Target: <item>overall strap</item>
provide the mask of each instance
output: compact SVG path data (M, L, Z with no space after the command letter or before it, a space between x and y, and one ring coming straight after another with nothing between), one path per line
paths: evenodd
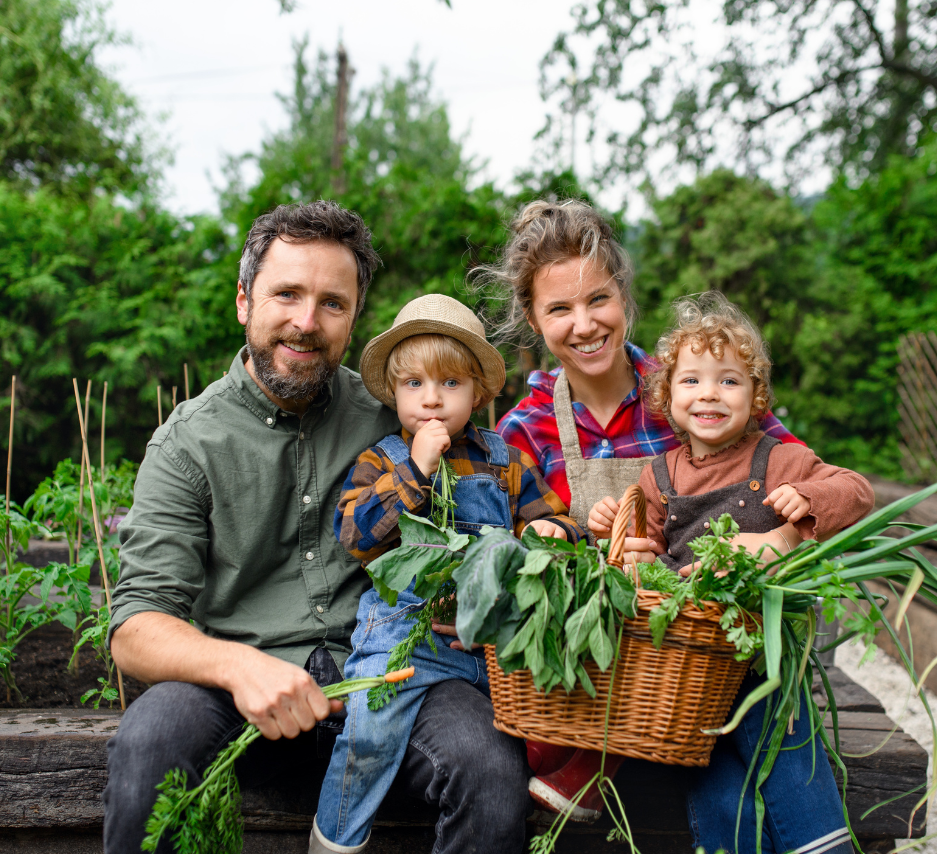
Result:
M395 466L404 462L410 457L410 451L406 443L399 434L390 434L383 439L375 446L379 449L388 457Z
M566 461L573 459L583 459L574 417L567 378L563 368L555 379L554 392L554 408L563 455Z
M652 469L658 488L661 493L673 493L673 488L670 476L665 453L662 453L653 459L652 465Z
M759 482L763 484L766 478L768 460L771 450L777 445L781 444L780 440L776 438L764 435L759 442L754 454L750 474L750 480L753 482Z
M486 443L489 449L489 457L488 461L489 465L493 467L508 468L510 463L509 453L507 445L501 436L494 431L487 428L477 427L478 431Z

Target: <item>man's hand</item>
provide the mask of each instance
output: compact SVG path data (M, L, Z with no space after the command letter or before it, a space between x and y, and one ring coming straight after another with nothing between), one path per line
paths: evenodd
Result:
M763 504L772 507L777 515L792 523L804 518L810 511L810 499L797 492L795 488L789 484L783 484L774 490L764 499Z
M308 673L301 668L248 647L239 661L235 663L228 678L230 691L238 711L268 739L294 738L302 731L312 730L316 723L342 708L340 701L328 700Z
M609 495L593 505L588 518L588 526L591 532L599 539L610 537L612 526L619 510L619 502Z
M418 467L425 477L429 477L437 471L441 455L451 447L451 441L446 427L441 421L434 419L424 424L414 435L411 451L411 456Z
M565 529L561 526L555 523L545 519L539 519L529 523L528 527L531 527L536 533L542 537L549 537L563 540L567 540L567 534Z
M114 661L129 675L151 684L166 681L177 681L223 689L232 694L237 710L267 738L293 737L314 727L316 722L341 709L342 703L327 699L311 677L302 669L244 644L208 637L190 624L178 618L158 612L143 612L134 615L116 629L111 644Z

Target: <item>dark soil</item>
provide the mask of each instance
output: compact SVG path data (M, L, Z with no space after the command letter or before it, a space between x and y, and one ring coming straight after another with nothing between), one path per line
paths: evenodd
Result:
M71 631L57 623L40 628L27 637L17 648L16 658L11 668L17 685L24 696L24 703L18 703L14 695L8 703L5 690L0 686L0 708L32 708L81 707L80 698L86 691L97 686L98 676L107 676L103 663L97 660L93 649L87 643L80 651L79 672L74 677L66 671L73 647ZM146 689L147 685L124 676L125 697L128 704ZM119 701L114 701L114 708L120 709ZM91 701L84 707L92 708Z

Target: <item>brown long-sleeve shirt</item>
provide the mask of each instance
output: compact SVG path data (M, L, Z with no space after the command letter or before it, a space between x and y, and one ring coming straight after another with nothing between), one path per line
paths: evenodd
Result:
M780 444L772 449L769 457L763 499L782 484L789 484L810 501L810 512L794 525L804 539L825 539L867 515L874 505L874 493L868 481L856 472L824 463L812 450L799 444ZM739 443L717 453L698 458L692 457L689 443L666 453L667 466L675 489L679 495L697 495L748 480L755 450L763 432L746 435ZM643 469L639 482L647 498L648 537L665 548L667 544L663 532L665 513L651 465ZM779 516L779 527L786 521Z

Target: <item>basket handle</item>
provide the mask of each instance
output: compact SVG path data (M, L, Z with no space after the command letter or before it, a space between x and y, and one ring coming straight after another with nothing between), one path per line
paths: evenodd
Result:
M635 483L626 490L619 504L619 509L612 528L608 562L619 568L623 568L624 562L624 543L633 513L635 521L635 533L637 537L646 537L647 531L646 498L642 488ZM640 588L640 579L636 561L632 552L632 562L635 587Z

